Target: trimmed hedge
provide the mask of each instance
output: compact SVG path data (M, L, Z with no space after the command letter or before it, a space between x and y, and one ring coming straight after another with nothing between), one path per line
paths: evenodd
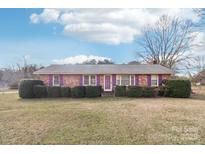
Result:
M71 95L71 88L69 87L61 87L61 97L70 97Z
M165 92L165 96L179 98L189 98L191 94L191 82L188 80L168 80L165 87L166 87Z
M78 86L71 89L71 96L74 98L80 98L85 97L85 87L83 86Z
M127 96L130 97L141 97L143 93L143 88L138 86L128 86L127 91Z
M19 96L22 98L43 98L48 96L53 98L58 97L71 97L75 98L90 97L101 97L102 90L102 86L78 86L71 89L72 88L66 87L48 87L44 86L43 81L39 80L25 80L25 79L20 81L19 88ZM157 96L157 94L160 96L172 97L181 98L186 98L190 97L191 93L191 82L188 80L166 80L165 85L161 86L156 89L152 87L147 87L131 86L125 87L127 86L116 86L115 89L115 96L120 97L126 97L124 96L133 97L153 97Z
M22 81L21 79L18 90L19 92L19 96L22 98L34 98L34 94L33 89L34 85L43 85L43 81L39 80L33 80L23 79Z
M143 96L146 97L155 97L155 92L153 87L144 87L143 90Z
M47 87L43 85L34 85L33 89L34 97L37 98L43 98L47 97Z
M88 97L101 97L102 89L102 87L100 86L86 86L85 89L85 96Z
M115 96L120 97L126 96L126 86L116 86L115 89Z
M47 89L48 97L52 98L61 97L61 87L55 86L51 87L47 87Z

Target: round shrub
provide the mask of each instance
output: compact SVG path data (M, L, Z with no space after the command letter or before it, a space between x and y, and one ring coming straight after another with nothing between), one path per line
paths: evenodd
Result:
M88 97L101 97L102 87L100 86L86 86L85 89L85 96Z
M115 96L120 97L126 96L126 86L116 86L115 89Z
M83 86L78 86L71 89L71 96L74 98L80 98L85 97L85 87Z
M33 89L34 85L43 85L43 81L39 80L31 80L25 79L20 81L18 92L19 90L19 96L22 98L34 98L34 96Z
M51 87L47 87L47 89L48 97L52 98L61 97L61 87L55 86Z
M165 87L166 87L165 94L165 96L179 98L186 98L190 97L191 93L191 82L188 80L168 80Z
M127 96L130 97L141 97L143 93L143 88L138 86L128 86L127 91Z
M146 97L154 97L155 96L155 92L153 87L144 87L143 90L143 96Z
M34 85L33 89L34 97L37 98L46 98L47 96L47 87L43 85Z
M71 88L69 87L61 87L61 97L70 97L71 95Z

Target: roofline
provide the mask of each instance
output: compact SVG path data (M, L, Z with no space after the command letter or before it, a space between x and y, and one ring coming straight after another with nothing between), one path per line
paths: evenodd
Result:
M132 74L143 75L156 74L157 75L158 74L167 75L165 74L169 75L176 74L173 72L167 73L169 72L165 73L120 73L112 72L114 73L93 73L95 74L103 75L106 74L120 74L118 75L123 74ZM76 74L72 73L60 73L56 72L50 73L38 73L37 71L32 74L41 75L45 75L56 74L71 75L78 75L89 74L87 75L94 74L92 73L74 73Z
M167 68L169 68L160 64L52 64L50 65L45 67L45 68L51 66L58 66L69 65L73 66L71 65L79 65L92 66L101 65L99 66L105 65L103 66L114 65L131 65L129 66L138 65L159 65Z
M54 66L63 66L67 65L74 66L74 65L77 66L75 65L92 66L108 66L119 65L117 66L122 65L130 66L139 65L156 65L167 68L168 69L169 69L169 72L163 73L119 73L116 71L117 72L107 73L72 73L62 72L64 71L60 72L56 72L58 71L54 72L49 71L47 72L39 72L41 69L37 71L33 72L33 74L40 75L58 74L74 75L90 74L102 74L100 75L107 74L137 74L141 75L154 74L164 74L171 75L175 74L175 72L169 68L164 66L163 66L159 64L54 64L50 65L44 68L43 69L46 69L47 67Z

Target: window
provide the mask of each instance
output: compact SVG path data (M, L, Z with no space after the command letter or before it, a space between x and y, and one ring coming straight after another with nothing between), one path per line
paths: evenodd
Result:
M60 86L60 76L58 75L53 75L53 86Z
M129 75L121 75L121 85L124 85L125 86L130 84L130 79Z
M84 81L83 79L84 83L83 81L84 86L90 85L95 86L96 84L96 75L84 75L84 79L83 77Z
M158 86L158 76L156 75L151 75L151 86Z
M84 85L86 85L84 86L89 85L89 75L85 75L84 78Z
M96 84L96 76L95 75L91 75L90 78L90 85L91 85L95 86Z
M135 75L117 75L116 78L116 85L122 85L126 86L130 85L134 86L135 84Z

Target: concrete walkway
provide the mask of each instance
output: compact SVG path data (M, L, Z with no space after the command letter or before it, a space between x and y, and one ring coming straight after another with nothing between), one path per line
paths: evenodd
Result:
M0 91L0 94L15 94L19 92L16 90L9 90L7 91Z

